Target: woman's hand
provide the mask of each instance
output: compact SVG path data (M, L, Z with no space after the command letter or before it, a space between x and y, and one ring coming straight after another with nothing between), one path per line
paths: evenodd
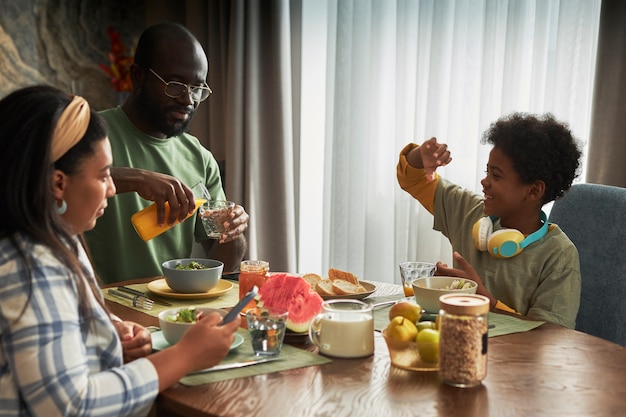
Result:
M138 358L145 357L151 353L152 347L151 334L146 328L136 323L128 321L114 321L114 326L115 326L122 345L124 361L129 362Z
M218 364L228 353L235 337L235 333L241 322L241 318L239 315L231 322L221 326L222 320L222 316L216 313L212 313L198 321L195 325L191 326L181 339L175 346L187 357L193 360L194 366L197 370L211 367Z
M241 322L241 317L237 316L233 321L221 326L223 318L217 313L212 313L198 321L187 330L179 342L173 346L153 354L148 357L154 365L159 376L159 391L163 390L177 382L180 378L189 373L217 365L228 353L235 337L235 333Z

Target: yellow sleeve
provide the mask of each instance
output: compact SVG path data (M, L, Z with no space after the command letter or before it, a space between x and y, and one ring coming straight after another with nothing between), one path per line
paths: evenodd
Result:
M497 300L497 302L494 308L498 310L502 310L503 311L520 315L521 314L500 301L501 300Z
M416 199L432 214L434 213L434 205L435 191L440 177L436 172L432 182L427 181L426 177L426 173L424 169L414 168L407 161L406 154L420 145L412 143L404 147L400 153L399 160L397 167L397 177L400 187Z

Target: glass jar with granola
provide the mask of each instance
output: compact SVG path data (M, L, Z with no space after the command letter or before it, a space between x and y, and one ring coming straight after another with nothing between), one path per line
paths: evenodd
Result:
M486 377L487 369L487 351L489 299L483 296L474 294L449 294L440 297L440 348L439 371L442 381L449 385L460 387L470 387L478 385Z

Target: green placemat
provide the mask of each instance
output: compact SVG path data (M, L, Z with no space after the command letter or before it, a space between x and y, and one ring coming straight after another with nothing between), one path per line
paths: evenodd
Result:
M545 323L542 321L535 321L517 318L515 317L503 314L499 314L490 312L488 316L489 328L489 337L499 336L509 334L529 331L540 326Z
M119 298L115 296L108 294L107 289L102 290L106 299L133 309L137 310L155 317L162 311L167 310L172 308L192 306L214 308L229 308L235 306L239 300L239 287L237 281L228 281L233 283L233 288L228 291L224 294L220 296L212 298L188 299L189 298L182 299L168 298L161 296L155 295L158 299L164 300L172 304L172 306L165 306L158 304L154 304L152 309L148 310L137 308L132 306L132 301ZM132 288L150 294L147 288L147 284L133 284L126 287Z
M515 333L524 332L531 330L540 326L545 322L541 321L535 321L517 318L512 316L490 312L488 315L489 331L488 336L492 337ZM373 313L374 319L374 327L376 331L383 331L389 322L388 314L391 307L390 305L384 307L376 308ZM394 296L385 297L379 297L370 301L374 303L393 299ZM421 320L435 320L436 315L423 316ZM398 299L403 297L395 296Z
M181 384L191 386L227 380L294 369L316 365L321 365L332 362L331 359L285 344L284 344L281 351L280 356L283 360L276 361L234 369L210 372L191 375L184 377L179 381ZM231 351L221 363L223 364L243 361L255 358L252 348L250 338L247 330L241 329L237 332L244 337L244 342L238 349Z

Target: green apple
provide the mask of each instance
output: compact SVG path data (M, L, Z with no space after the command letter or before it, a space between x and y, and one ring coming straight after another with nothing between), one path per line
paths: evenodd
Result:
M423 329L425 330L419 331L416 339L418 351L423 362L436 363L439 361L439 331L434 329Z
M419 332L423 331L421 330L430 329L436 329L435 327L435 323L431 321L421 321L416 324L418 331Z

